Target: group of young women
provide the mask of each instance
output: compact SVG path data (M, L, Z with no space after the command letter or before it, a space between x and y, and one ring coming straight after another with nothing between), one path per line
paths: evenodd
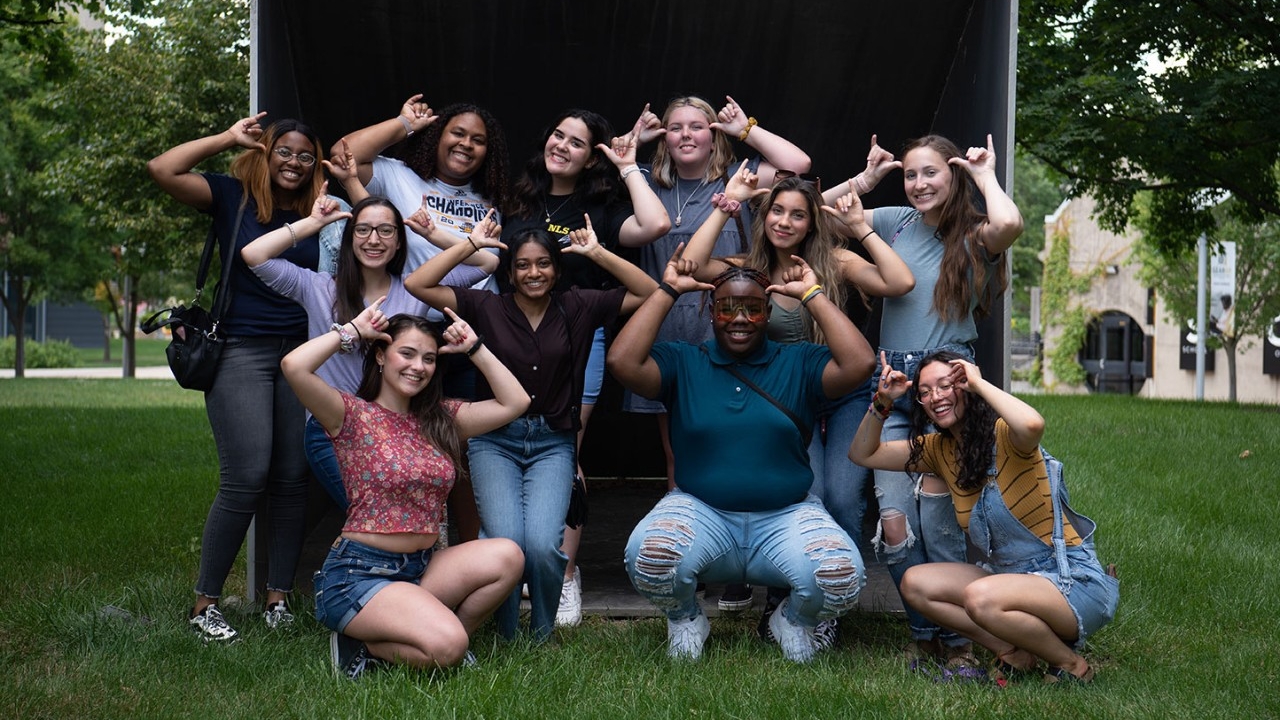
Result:
M913 668L938 663L949 678L981 675L969 642L980 642L1007 668L1027 669L1044 659L1055 679L1089 679L1093 672L1073 649L1115 609L1116 584L1097 568L1088 520L1071 512L1051 458L1037 449L1044 422L1028 407L983 380L972 360L976 318L1004 288L1004 253L1023 229L1021 215L996 180L993 142L963 151L937 135L911 142L898 160L873 139L864 171L826 192L805 176L811 160L799 147L760 126L731 98L718 110L698 97L675 98L660 118L646 106L631 131L618 137L600 114L574 108L555 118L520 177L509 186L501 124L477 105L454 104L438 112L413 95L395 117L350 134L335 144L331 161L307 125L288 119L262 126L265 112L243 119L224 132L176 146L149 162L151 176L173 197L213 216L223 260L232 263L226 351L206 405L219 456L221 481L205 526L191 625L210 641L238 637L216 605L239 547L262 498L267 500L269 539L266 623L274 628L293 621L288 603L302 543L308 465L348 514L343 530L315 580L316 616L332 630L334 663L353 676L378 660L442 667L466 661L469 634L492 613L504 637L517 634L521 580L528 585L531 635L540 640L580 616L575 532L565 526L580 439L603 380L607 329L653 296L674 256L700 287L734 267L757 273L764 285L785 287L811 275L836 307L883 297L879 365L870 380L829 399L818 411L826 427L809 442L814 492L849 537L860 538L866 468L874 468L880 523L874 540L909 607ZM766 332L776 343L827 342L807 307L812 291L770 294ZM655 329L656 340L711 343L712 323L697 292L684 292ZM859 198L900 168L910 207L864 209ZM671 484L676 476L664 405L629 394L627 410L659 413ZM242 148L228 175L194 172L201 161L233 148ZM436 551L446 502L465 542ZM1014 502L1013 524L1035 521L1013 545L1000 502ZM988 564L966 565L963 527L977 543ZM355 205L328 196L322 167ZM656 139L651 167L637 164L638 147ZM734 138L759 155L738 163ZM638 267L620 256L621 248L638 248Z

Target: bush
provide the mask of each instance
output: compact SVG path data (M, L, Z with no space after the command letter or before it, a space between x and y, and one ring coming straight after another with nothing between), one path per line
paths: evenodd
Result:
M79 354L69 341L52 340L41 343L28 340L25 343L25 369L48 368L63 368L76 367L79 362ZM16 337L7 337L0 341L0 368L14 368L16 363Z

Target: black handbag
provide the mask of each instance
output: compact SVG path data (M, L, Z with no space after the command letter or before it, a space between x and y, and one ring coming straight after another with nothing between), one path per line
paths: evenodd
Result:
M139 325L144 333L150 334L164 327L170 327L171 340L165 351L171 371L180 386L184 388L204 392L210 390L216 378L218 365L227 338L218 330L230 299L230 271L234 256L234 239L238 233L245 207L242 203L237 216L227 257L223 258L222 277L216 288L212 311L207 311L199 305L217 241L215 228L211 225L196 276L195 295L190 306L180 305L157 311Z

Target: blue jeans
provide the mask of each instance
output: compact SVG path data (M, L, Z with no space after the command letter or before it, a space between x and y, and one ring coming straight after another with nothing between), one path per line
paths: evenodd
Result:
M870 402L871 385L868 384L840 398L828 402L820 412L826 422L825 439L816 431L809 447L810 466L815 478L810 491L820 499L833 518L855 542L855 546L861 544L863 519L866 507L864 491L872 471L854 463L848 458L850 445Z
M307 419L304 433L305 453L313 474L321 486L344 512L348 509L349 504L332 441L323 427L313 416Z
M581 401L582 405L594 405L598 400L602 388L605 368L606 349L604 327L596 328L591 345L584 376L584 389Z
M530 628L536 640L543 640L551 635L558 606L567 559L560 549L573 476L576 472L574 457L575 435L572 430L552 431L541 416L524 416L490 433L472 438L468 443L472 481L483 537L511 539L519 545L525 556L524 581L528 583L531 609ZM518 586L494 614L499 630L506 639L514 637L518 627L520 592Z
M307 464L303 450L304 409L280 371L280 360L301 341L282 337L231 337L226 344L213 387L205 394L206 410L219 456L219 487L204 525L196 593L214 598L220 597L225 582L261 501L267 500L268 575L267 589L291 592L303 541L307 484Z
M378 592L386 586L396 581L418 583L425 573L432 551L428 549L409 553L397 553L378 549L340 536L333 544L320 570L314 573L315 616L320 623L332 630L342 632L349 623Z
M700 611L695 595L697 582L749 583L791 588L787 620L809 627L852 610L866 579L862 558L849 536L836 524L814 496L780 509L755 512L723 512L676 488L665 495L632 532L624 555L627 569L635 589L673 621L696 617Z
M875 490L881 517L873 544L881 555L899 591L903 575L910 567L927 562L966 562L966 541L955 515L954 507L949 493L929 494L921 492L919 480L903 472L875 470ZM891 417L884 423L881 438L883 442L908 439L912 398L909 393L896 400ZM939 636L948 646L968 642L948 631L944 631L904 602L913 640L928 640ZM920 360L931 351L886 351L886 360L890 366L914 378ZM906 540L891 547L883 542L883 524L885 515L901 512L906 519ZM967 345L952 344L934 350L951 350L972 359L972 351ZM878 363L868 384L872 392L884 368Z

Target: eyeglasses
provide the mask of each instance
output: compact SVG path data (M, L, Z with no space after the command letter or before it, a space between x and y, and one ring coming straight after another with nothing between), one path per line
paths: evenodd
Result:
M930 402L952 393L955 384L948 382L940 382L936 387L919 389L916 394L916 401L923 405L928 401Z
M795 178L801 182L811 184L821 195L821 180L819 176L806 174L797 173L793 171L781 169L775 170L775 187L778 182L788 179Z
M308 167L313 166L316 162L316 156L308 152L296 153L285 147L277 147L272 152L286 163L296 158L301 165Z
M744 313L748 322L763 322L767 316L767 304L765 300L758 298L730 297L722 297L714 301L713 308L716 320L720 322L731 322L736 319L739 313Z
M354 236L361 239L367 239L372 233L376 231L379 238L384 239L390 239L396 236L398 229L396 225L390 224L380 224L375 227L369 224L361 223L355 225L353 229Z

